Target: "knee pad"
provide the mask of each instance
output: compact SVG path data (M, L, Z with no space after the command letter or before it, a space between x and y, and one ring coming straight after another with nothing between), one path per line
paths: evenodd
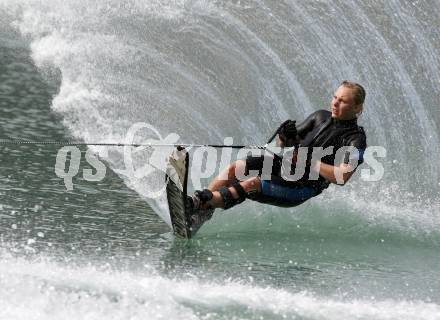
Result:
M239 197L237 199L233 198L232 193L230 192L228 187L223 187L218 190L222 198L225 210L243 202L247 198L247 194L245 190L243 188L238 182L234 182L231 186L232 187L237 191Z

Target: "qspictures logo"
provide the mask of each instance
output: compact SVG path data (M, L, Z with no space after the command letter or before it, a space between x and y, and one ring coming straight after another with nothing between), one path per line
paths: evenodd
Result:
M132 125L127 132L123 143L115 144L108 144L120 147L122 151L123 157L124 168L117 170L117 173L132 179L142 179L148 177L156 171L166 172L167 158L175 148L174 146L180 138L179 135L173 133L169 134L164 138L154 126L141 122ZM80 168L82 153L78 147L73 145L61 147L56 155L55 173L58 177L63 179L67 191L72 191L74 187L73 179L80 174ZM94 169L86 168L82 168L82 176L85 181L102 181L105 177L107 170L106 166L95 154L92 150L88 149L85 154L85 161ZM148 160L138 167L135 166L136 161L134 159L136 155L141 152L148 153ZM164 192L165 185L160 190L150 191L145 196L151 198L155 198L159 196ZM144 138L142 143L134 143L143 138L140 132L147 132L154 137L146 140ZM108 156L108 151L104 149L103 156Z
M384 175L384 168L378 158L386 158L386 148L379 146L372 146L363 151L353 147L343 147L337 150L332 147L323 148L319 147L308 148L304 147L294 148L282 148L274 146L254 147L244 147L239 149L233 160L232 155L233 137L225 137L223 146L195 145L186 145L186 149L192 151L192 160L189 165L189 179L196 190L202 188L202 179L214 178L214 174L235 160L244 159L248 156L266 156L261 173L250 170L246 176L243 172L236 172L236 177L242 181L258 175L265 180L271 180L274 155L282 159L281 176L285 181L297 181L301 179L316 180L320 177L317 171L307 169L326 156L334 154L335 164L344 162L351 171L355 170L362 158L365 165L361 170L361 180L372 182L381 180ZM179 144L180 135L171 132L164 138L156 128L150 124L140 122L132 125L127 132L124 142L116 145L122 148L124 168L117 170L117 172L133 179L144 179L158 171L166 173L169 156ZM78 147L73 145L61 147L56 155L55 173L59 178L63 179L66 190L70 191L74 190L74 178L81 174L85 181L103 181L107 172L107 167L90 149L85 152L85 160L94 169L84 168L80 174L80 168L82 153ZM136 167L135 155L141 152L148 152L147 161ZM163 186L145 195L150 198L156 198L163 194L165 187L165 180ZM146 129L153 137L140 144L134 143L142 138L141 132L145 132ZM343 183L343 175L346 171L337 170L335 165L335 176L338 183Z

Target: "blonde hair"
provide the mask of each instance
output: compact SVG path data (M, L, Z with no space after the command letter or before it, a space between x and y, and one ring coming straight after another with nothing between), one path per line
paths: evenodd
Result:
M349 88L353 90L354 92L354 101L356 105L363 105L366 96L366 92L365 90L360 84L346 80L345 80L339 85L341 86Z

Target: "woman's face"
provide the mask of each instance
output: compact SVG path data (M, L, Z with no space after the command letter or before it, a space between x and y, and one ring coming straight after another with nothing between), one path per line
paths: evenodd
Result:
M354 94L353 89L344 86L340 86L336 91L333 96L332 102L331 103L331 107L332 117L339 120L350 120L356 118L358 113L362 111L362 105L356 105L354 101Z

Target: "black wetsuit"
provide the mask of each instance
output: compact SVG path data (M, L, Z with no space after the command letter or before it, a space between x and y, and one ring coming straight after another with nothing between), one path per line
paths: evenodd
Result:
M321 147L324 149L333 145L333 154L322 157L321 162L331 165L337 165L342 162L349 163L350 159L357 160L360 165L363 161L363 154L366 148L366 136L363 128L357 125L357 119L349 120L336 120L331 117L331 112L324 110L320 110L311 114L307 119L297 126L299 147L309 147L308 158L311 159L313 147ZM309 174L310 168L306 167L305 173L302 179L295 181L285 181L281 175L281 165L282 159L273 155L272 178L270 181L262 179L262 192L250 196L251 199L261 202L281 206L294 206L300 204L310 198L319 194L330 184L327 180L320 176L317 180L309 180ZM262 156L256 157L249 156L246 160L246 175L251 170L258 170L260 174L263 167L264 158L272 156L266 154ZM358 149L358 154L350 153L343 153L343 159L335 159L337 152L342 147L354 147ZM294 164L291 169L295 171Z

